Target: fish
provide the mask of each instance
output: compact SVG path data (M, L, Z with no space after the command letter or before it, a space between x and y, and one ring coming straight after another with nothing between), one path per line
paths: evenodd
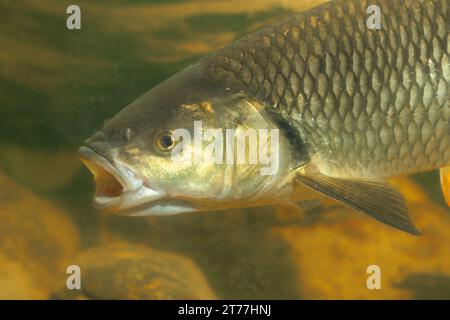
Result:
M99 210L129 216L165 215L284 204L313 206L325 199L331 199L395 228L413 235L420 234L411 219L405 197L389 182L393 177L440 169L442 189L448 204L450 197L450 35L450 0L335 0L305 11L277 22L222 47L172 76L139 97L110 120L79 149L81 159L94 175L96 182L94 204ZM241 137L244 155L258 154L259 161L265 153L270 162L236 161L236 137ZM184 155L200 155L195 162ZM214 151L205 156L205 149L212 146ZM204 133L208 138L196 139Z

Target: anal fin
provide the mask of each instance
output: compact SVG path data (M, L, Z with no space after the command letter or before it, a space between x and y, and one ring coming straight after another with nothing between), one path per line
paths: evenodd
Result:
M450 207L450 167L445 167L440 169L440 176L441 188L445 199L448 206Z
M402 195L386 182L378 181L336 178L327 176L320 173L316 173L309 175L298 175L297 180L310 188L324 194L329 197L335 199L352 208L369 215L378 220L386 224L411 234L415 235L419 235L420 233L413 224L409 216L406 201Z

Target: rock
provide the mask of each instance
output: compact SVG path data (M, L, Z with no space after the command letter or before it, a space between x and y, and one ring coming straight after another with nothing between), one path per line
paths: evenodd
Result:
M23 268L21 264L12 260L8 257L0 255L0 300L15 299L13 300L28 299L43 299L47 298L46 292L38 287L32 275L28 271Z
M296 276L296 268L291 258L291 245L272 232L270 228L281 223L286 226L285 218L279 221L270 207L234 210L232 212L200 213L185 214L166 217L138 218L111 216L105 216L101 224L99 240L105 244L118 240L129 241L151 247L163 251L176 252L192 259L199 266L213 288L216 295L222 299L294 299L299 297L297 283L293 280Z
M212 299L216 298L200 270L190 259L180 255L164 252L137 245L117 244L107 246L99 246L83 252L76 260L81 269L81 285L84 296L95 299L201 299Z
M396 286L400 288L405 288L409 290L413 293L413 299L425 300L436 300L443 299L447 300L450 296L450 275L434 274L418 274L413 274L408 276L400 283Z
M0 254L7 263L21 266L15 274L18 278L18 274L26 274L23 281L29 282L28 278L33 280L31 286L39 288L38 293L25 291L26 286L16 281L9 281L10 289L4 288L5 292L26 298L43 297L48 296L50 292L65 282L65 270L79 249L78 231L65 212L46 200L38 197L31 192L25 189L0 172ZM10 267L1 270L6 274L10 271Z
M413 220L423 235L415 237L384 225L366 216L342 207L322 213L324 219L309 225L274 227L273 231L289 243L292 249L291 254L297 267L297 285L301 292L303 298L312 299L398 299L415 298L423 288L422 274L438 275L441 280L450 278L450 234L450 217L448 209L431 202L424 192L407 178L402 178L395 182L407 199ZM366 285L366 281L369 276L365 271L369 265L378 265L381 269L382 290L369 290ZM440 288L441 296L436 298L450 298L448 289ZM411 279L419 279L422 281L411 281Z

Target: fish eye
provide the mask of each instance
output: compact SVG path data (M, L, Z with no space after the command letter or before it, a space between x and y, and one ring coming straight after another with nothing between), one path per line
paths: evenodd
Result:
M175 139L174 139L171 131L169 130L162 130L155 135L154 144L155 147L158 151L163 152L170 152L173 148L175 145Z

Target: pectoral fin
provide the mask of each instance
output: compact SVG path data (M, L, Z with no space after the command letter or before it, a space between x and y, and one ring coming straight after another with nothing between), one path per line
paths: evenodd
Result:
M321 207L322 207L323 204L321 200L315 199L314 200L310 200L298 201L297 204L303 211L307 212L311 212Z
M442 191L447 204L450 208L450 167L440 168L440 178Z
M384 223L414 235L419 235L420 233L412 223L408 213L406 202L403 196L391 186L385 182L336 178L330 177L319 173L315 173L310 175L298 175L297 177L300 182L313 189L339 201L352 208L367 214Z

